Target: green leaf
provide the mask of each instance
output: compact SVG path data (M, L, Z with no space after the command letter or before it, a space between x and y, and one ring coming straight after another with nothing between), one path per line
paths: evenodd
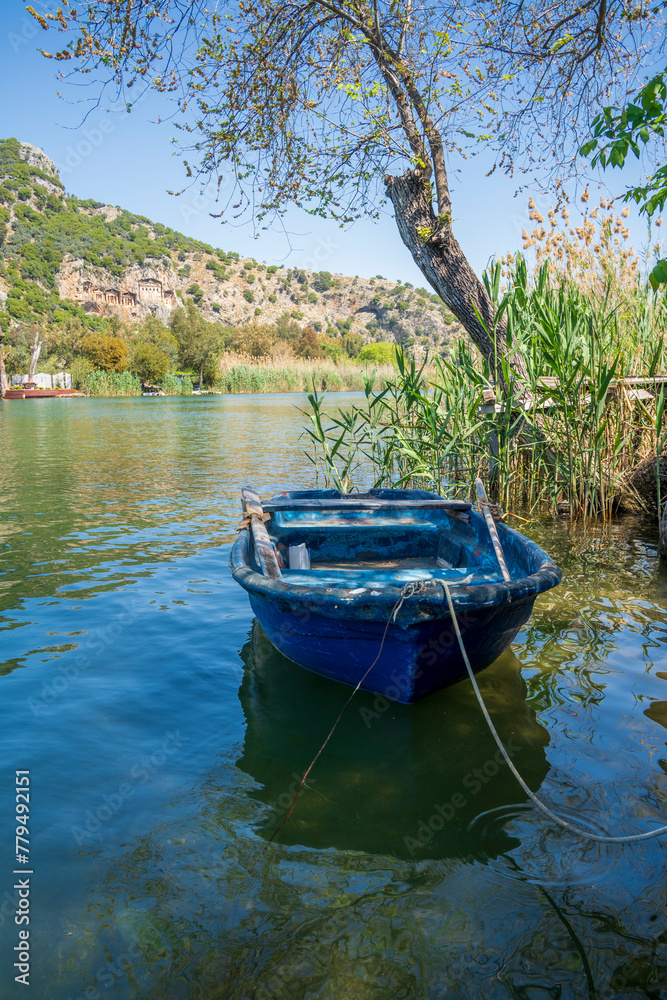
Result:
M649 276L650 284L654 291L657 290L660 285L667 284L667 260L662 259L657 262Z

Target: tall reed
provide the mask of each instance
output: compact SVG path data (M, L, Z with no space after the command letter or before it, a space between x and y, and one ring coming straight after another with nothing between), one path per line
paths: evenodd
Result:
M141 383L139 378L128 371L118 372L108 372L95 369L86 375L84 382L84 387L87 395L105 397L128 396L136 396L141 395Z
M493 387L489 367L466 341L459 341L448 359L436 358L433 367L409 365L398 349L396 373L378 390L366 376L364 403L325 417L323 394L310 393L309 455L327 481L344 490L364 483L425 486L441 493L468 496L474 476L481 468L490 472L496 497L506 506L567 510L574 517L610 516L623 475L640 460L662 448L667 439L663 426L664 394L645 398L625 380L633 376L651 377L662 371L667 311L664 298L638 286L629 292L608 281L594 290L580 287L544 262L530 282L525 261L519 255L505 274L506 286L501 288L501 263L494 266L484 279L494 303L496 320L506 319L509 354L521 350L528 370L527 383L505 371L505 391ZM495 390L495 401L484 403L485 390Z
M229 393L277 392L302 392L314 389L331 391L362 390L368 367L353 361L344 361L337 363L329 359L309 359L296 357L282 358L265 357L255 358L245 354L229 352L223 356L219 366L219 372L215 385L216 389ZM378 369L381 377L393 374L393 365L380 365Z

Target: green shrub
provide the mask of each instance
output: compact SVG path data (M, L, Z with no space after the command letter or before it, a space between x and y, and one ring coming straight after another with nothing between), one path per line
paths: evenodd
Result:
M78 356L68 364L68 369L72 377L72 385L75 390L86 390L86 381L93 369L91 362L87 358Z
M197 283L192 283L186 290L187 294L193 298L196 305L199 306L201 303L204 295L203 291Z
M321 271L314 277L313 284L313 288L318 292L323 293L333 287L334 283L331 273L326 271Z
M181 391L181 385L176 375L173 371L168 371L165 375L162 381L162 388L165 393L169 395L179 395Z
M357 357L362 349L363 343L361 335L356 333L349 333L344 338L343 345L349 357Z
M250 289L246 289L243 293L243 296L246 301L250 303L254 302L254 297L253 293Z
M151 342L140 342L133 349L131 359L130 370L144 382L148 382L152 384L159 383L163 380L170 367L170 359L161 349Z
M387 342L379 342L366 345L359 351L358 358L359 361L368 361L378 363L390 363L396 360L396 356L395 345Z
M225 268L218 260L208 260L205 267L212 272L218 281L222 281L227 280L227 273Z

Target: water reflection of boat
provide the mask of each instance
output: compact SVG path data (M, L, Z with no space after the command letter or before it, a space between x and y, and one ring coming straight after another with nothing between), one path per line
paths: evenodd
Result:
M524 797L501 758L482 719L470 685L463 681L413 706L404 706L368 692L359 692L313 772L292 816L280 833L280 842L319 848L333 848L408 858L461 857L476 852L467 829L474 817L487 809L524 801ZM243 752L237 764L261 786L252 795L266 806L257 831L267 839L285 817L301 777L329 729L350 690L312 673L294 670L292 662L276 650L256 621L241 654L245 667L239 694L247 724ZM480 677L480 687L499 731L524 777L535 791L549 771L544 749L549 737L526 702L526 689L517 659L508 651ZM497 850L505 850L512 842L505 836L494 843Z

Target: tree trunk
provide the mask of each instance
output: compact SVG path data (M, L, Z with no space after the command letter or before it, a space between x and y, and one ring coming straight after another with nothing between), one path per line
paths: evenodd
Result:
M36 330L33 346L31 349L31 360L28 375L28 382L33 382L37 364L40 354L44 342L39 340L39 330Z
M503 321L497 325L494 344L494 307L485 289L468 262L449 225L442 225L433 213L430 185L425 182L420 170L411 170L399 177L385 176L387 194L393 203L397 225L404 243L427 280L463 325L473 342L487 361L498 385L505 386L501 363L502 358L507 359L506 327ZM527 378L525 360L517 351L512 357L511 370L520 378Z
M9 353L9 351L0 346L0 398L4 398L9 386L6 373L5 360Z
M199 392L203 391L202 390L203 376L203 364L200 365L199 388Z

